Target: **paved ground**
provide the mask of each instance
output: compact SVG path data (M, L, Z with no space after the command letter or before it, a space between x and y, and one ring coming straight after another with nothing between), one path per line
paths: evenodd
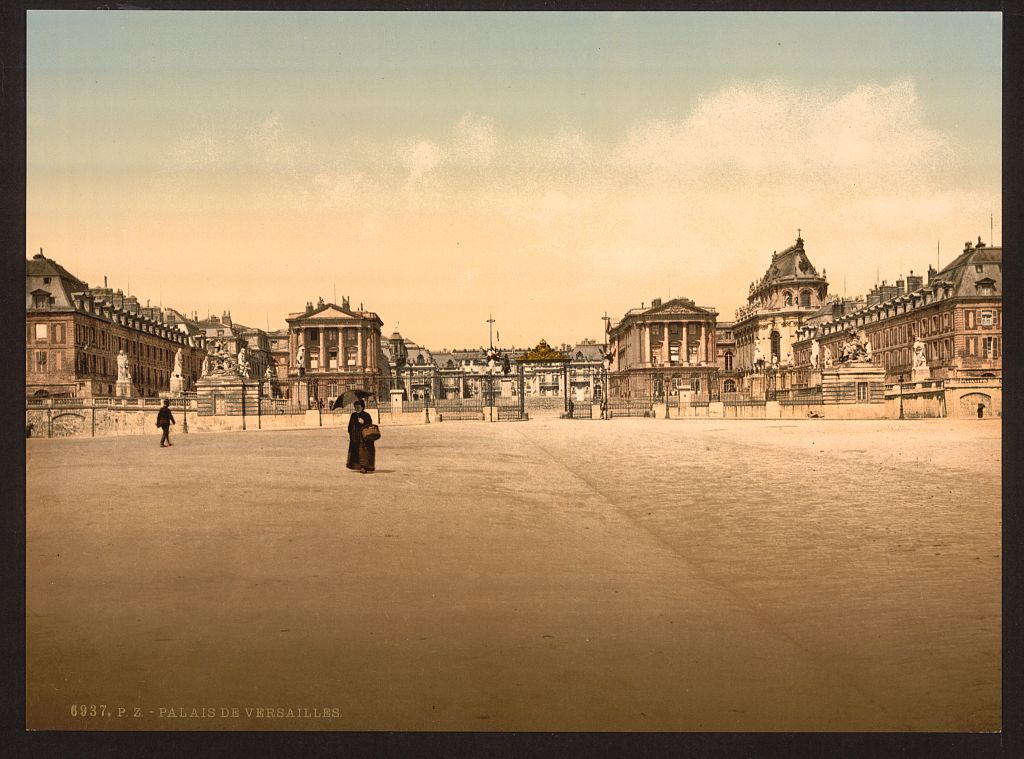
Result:
M998 421L841 422L624 419L487 424L470 422L384 429L375 475L346 472L338 430L175 435L175 448L159 449L157 437L28 440L28 723L31 728L119 729L688 730L993 731L1000 726L1000 425Z

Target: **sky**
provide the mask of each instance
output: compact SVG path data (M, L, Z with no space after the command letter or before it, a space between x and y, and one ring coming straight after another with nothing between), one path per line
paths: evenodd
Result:
M486 345L490 315L503 347L602 339L605 313L614 320L654 298L688 297L729 321L778 251L802 235L808 256L836 294L863 294L877 282L951 261L969 239L1001 244L1001 15L990 13L500 13L29 11L27 30L27 258L40 250L94 287L107 283L153 303L204 316L229 310L237 323L278 330L308 302L349 300L379 314L385 327L434 350Z

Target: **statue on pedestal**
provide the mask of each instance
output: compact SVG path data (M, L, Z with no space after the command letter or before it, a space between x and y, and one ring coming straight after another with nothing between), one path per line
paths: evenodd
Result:
M205 377L209 375L210 371L210 360L209 355L204 355L201 367L201 377Z
M172 376L180 378L182 375L182 352L181 348L178 348L175 354Z
M833 363L833 359L832 354L830 348L826 345L823 350L823 367L831 367Z
M927 360L925 350L925 345L918 336L916 337L913 346L913 362L912 367L914 370L927 369Z
M117 358L117 368L118 372L117 379L118 382L131 382L131 377L128 365L128 358L123 349L120 349Z
M819 363L820 345L817 339L811 341L810 356L811 365L813 369L817 369Z
M246 346L242 345L239 350L237 357L237 372L242 377L248 379L250 375L250 367L248 361Z
M763 365L765 361L764 356L760 348L759 344L755 342L754 347L754 356L753 361L755 369L760 369Z

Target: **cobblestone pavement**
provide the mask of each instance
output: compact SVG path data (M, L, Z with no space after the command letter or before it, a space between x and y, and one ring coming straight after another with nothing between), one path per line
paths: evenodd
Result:
M491 424L467 422L384 429L375 475L346 472L339 430L319 430L177 435L170 450L151 437L28 440L27 721L31 728L126 729L994 731L1000 727L1000 425L998 421L892 421L552 420Z

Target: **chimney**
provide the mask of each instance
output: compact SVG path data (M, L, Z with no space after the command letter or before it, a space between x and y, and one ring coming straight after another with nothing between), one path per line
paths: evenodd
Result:
M901 296L905 293L904 286L905 282L901 274L901 278L896 281L896 290L897 296Z
M345 310L350 310L350 301L348 296L342 296L342 308Z
M908 293L917 291L923 287L923 278L920 276L915 276L912 269L907 277L907 282L906 287Z
M928 276L927 281L929 285L932 283L938 273L936 269L929 264L928 271Z
M306 305L305 312L306 315L312 314L313 310L313 306L311 301L308 301Z
M651 307L654 308L659 306L663 304L661 298L654 298L651 302Z

